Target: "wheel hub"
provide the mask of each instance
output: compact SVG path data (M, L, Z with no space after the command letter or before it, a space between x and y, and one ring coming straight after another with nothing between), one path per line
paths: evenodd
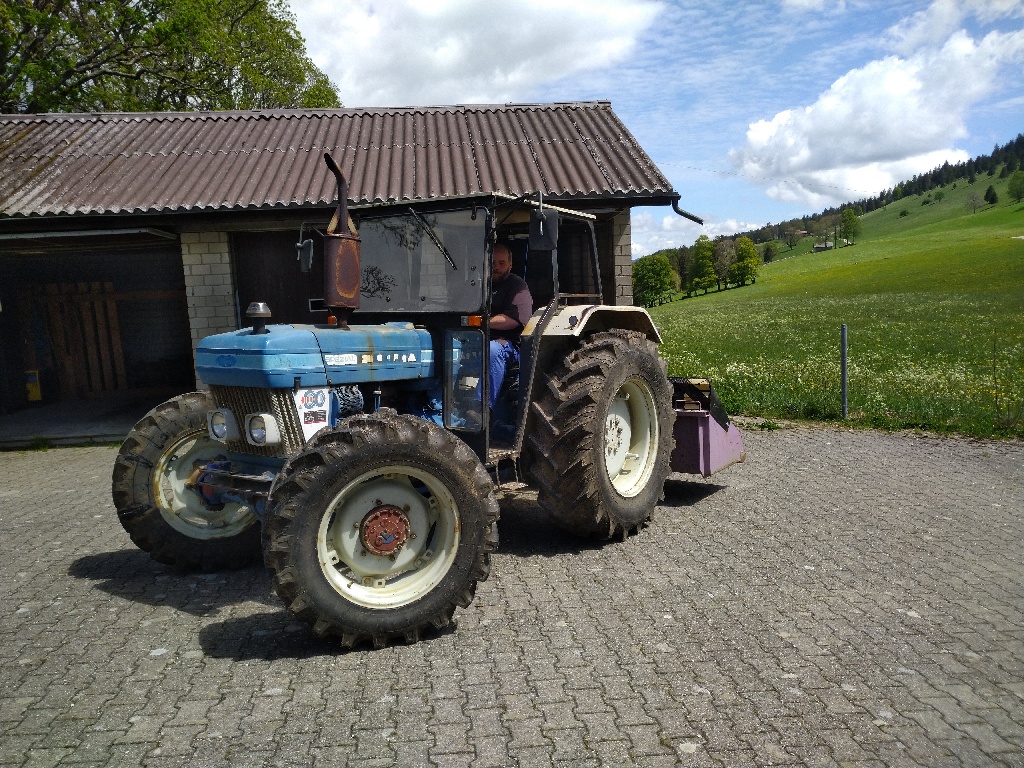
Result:
M409 519L401 508L388 504L380 504L368 513L360 524L362 546L373 555L390 556L397 554L408 540L411 528Z
M608 458L613 457L621 451L623 446L623 432L628 428L628 424L621 418L617 415L611 413L606 420L606 431L605 436L606 454Z

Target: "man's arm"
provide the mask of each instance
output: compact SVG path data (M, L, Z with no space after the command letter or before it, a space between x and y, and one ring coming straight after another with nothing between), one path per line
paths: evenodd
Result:
M490 327L497 330L514 330L522 325L517 320L504 313L500 313L490 317L489 323Z
M492 304L492 309L495 313L489 318L489 325L492 330L500 332L518 332L524 328L532 313L532 299L527 284L522 279L513 275L505 279L511 282L498 292L498 300Z

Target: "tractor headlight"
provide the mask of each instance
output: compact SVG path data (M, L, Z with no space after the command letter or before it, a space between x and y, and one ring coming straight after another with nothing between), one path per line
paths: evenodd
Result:
M214 439L220 441L240 440L240 433L235 418L230 410L222 409L219 409L208 412L207 417L209 434Z
M261 414L249 414L246 418L246 436L249 443L258 446L280 444L280 431L274 417L269 414Z

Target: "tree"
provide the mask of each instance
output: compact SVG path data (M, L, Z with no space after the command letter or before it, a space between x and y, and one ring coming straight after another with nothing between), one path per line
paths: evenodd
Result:
M717 282L718 291L722 290L723 284L728 288L729 280L729 271L736 260L736 255L735 244L733 240L725 238L721 238L715 242L713 266Z
M740 237L735 242L735 261L730 270L730 276L733 282L739 285L745 285L747 281L755 282L762 263L760 254L752 241L746 237Z
M762 261L766 264L772 262L776 257L778 253L778 248L774 242L769 242L764 244L761 254Z
M994 186L990 185L985 192L984 197L985 202L994 205L998 202L998 196L994 188Z
M0 112L160 111L177 110L260 109L287 107L327 108L341 106L335 87L310 60L285 0L7 0L0 9Z
M971 190L967 195L965 199L965 206L974 214L980 206L981 207L983 201L981 195L975 190Z
M715 248L711 240L705 235L701 235L694 244L691 250L693 257L693 263L691 273L690 291L702 290L705 294L717 281L713 265Z
M796 228L790 228L785 231L785 241L791 250L798 244L801 238Z
M1024 170L1018 170L1011 176L1007 186L1007 194L1017 202L1020 203L1024 197Z
M647 307L652 306L672 293L674 289L673 272L668 259L662 252L643 257L634 262L632 268L632 275L634 300Z
M693 261L693 255L690 247L682 246L676 249L677 256L676 261L676 270L679 277L680 288L689 294L690 275L692 271Z
M673 289L678 291L682 281L681 278L686 267L685 260L685 253L688 249L684 247L663 249L648 255L661 255L667 258L673 273Z
M847 208L843 210L841 221L841 229L842 237L851 244L855 243L856 238L860 233L862 224L852 208Z

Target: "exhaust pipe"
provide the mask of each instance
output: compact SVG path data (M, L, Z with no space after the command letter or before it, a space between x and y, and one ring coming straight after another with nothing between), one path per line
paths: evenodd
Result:
M348 318L360 305L360 290L361 274L360 251L361 241L350 221L347 209L347 183L341 171L329 153L325 153L324 158L328 167L334 175L337 183L337 207L325 235L324 294L325 304L337 318L339 328L348 330Z

